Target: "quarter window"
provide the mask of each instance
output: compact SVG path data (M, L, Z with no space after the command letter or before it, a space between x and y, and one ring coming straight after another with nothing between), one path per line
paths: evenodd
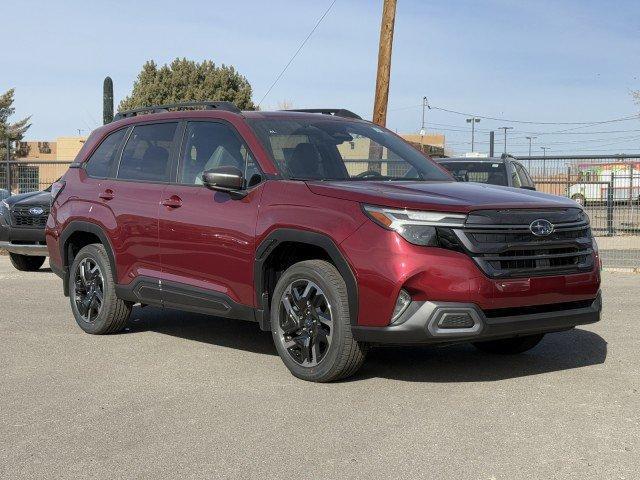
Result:
M114 164L119 147L123 141L126 130L126 128L110 134L106 138L94 152L91 156L86 165L86 172L90 177L99 178L105 178L110 175L111 169Z
M525 186L532 187L534 186L533 182L528 174L526 170L522 165L518 163L514 163L515 168L517 172L521 182L521 185Z
M188 185L203 185L202 177L203 172L220 167L229 166L235 167L243 173L248 188L261 182L260 171L254 158L248 149L231 127L223 123L211 122L188 122L186 130L185 147L182 157L179 175L179 182Z
M170 177L170 153L178 123L158 123L160 124L139 125L134 128L124 148L118 171L117 178L121 179L158 182L168 182Z

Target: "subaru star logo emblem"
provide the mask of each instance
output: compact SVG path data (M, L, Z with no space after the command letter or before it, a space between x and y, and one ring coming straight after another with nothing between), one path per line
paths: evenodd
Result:
M553 224L547 220L543 219L539 219L532 222L529 227L532 233L537 236L547 236L551 234L554 230Z
M33 207L29 209L29 213L34 216L41 215L44 213L44 209L41 207Z

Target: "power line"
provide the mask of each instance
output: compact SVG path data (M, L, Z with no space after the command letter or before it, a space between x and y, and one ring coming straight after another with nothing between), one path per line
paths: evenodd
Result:
M618 118L598 121L578 122L553 122L522 120L518 120L496 117L474 113L467 113L431 105L427 108L434 110L437 110L449 113L468 117L473 116L484 119L512 123L538 125L573 125L588 126L626 121L640 119L640 115L636 114ZM390 111L397 111L421 107L421 105L413 105L411 106L401 107L388 110ZM533 133L539 134L546 133L558 133L556 132L530 132ZM573 130L571 128L565 131Z
M323 14L316 23L310 32L300 45L296 51L268 89L258 104L258 108L264 100L286 71L298 54L302 49L309 39L332 8L337 0L333 0L329 6Z
M461 112L456 111L435 106L431 106L428 108L455 114L467 116L473 115L480 118L511 123L545 125L593 125L611 123L636 119L640 119L639 114L607 120L587 122L544 122L508 119Z

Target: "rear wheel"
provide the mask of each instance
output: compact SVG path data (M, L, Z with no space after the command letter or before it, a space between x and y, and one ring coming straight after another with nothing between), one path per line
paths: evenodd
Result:
M345 378L354 374L364 362L367 346L354 340L351 333L347 290L343 278L333 265L325 261L317 260L298 262L286 270L279 280L274 291L271 309L271 329L276 348L281 358L292 374L301 379L317 382L327 382Z
M46 258L45 256L33 256L21 255L13 253L10 253L10 259L12 264L17 270L22 271L36 271L40 269L44 263Z
M519 337L473 343L475 347L482 351L495 354L517 354L525 352L533 348L541 341L545 334L537 334L535 335L531 335Z
M81 249L76 256L70 270L70 301L72 310L77 323L86 332L92 334L104 334L118 332L124 327L131 311L131 304L116 297L115 292L115 285L109 260L104 246L100 244L91 244Z

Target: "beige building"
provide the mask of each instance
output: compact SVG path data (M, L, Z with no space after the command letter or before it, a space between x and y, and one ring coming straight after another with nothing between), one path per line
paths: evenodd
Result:
M69 165L74 159L86 140L86 137L59 137L54 141L30 141L20 142L17 147L17 156L16 161L22 164L12 166L11 175L11 189L14 194L29 191L45 189L53 182L65 173Z

